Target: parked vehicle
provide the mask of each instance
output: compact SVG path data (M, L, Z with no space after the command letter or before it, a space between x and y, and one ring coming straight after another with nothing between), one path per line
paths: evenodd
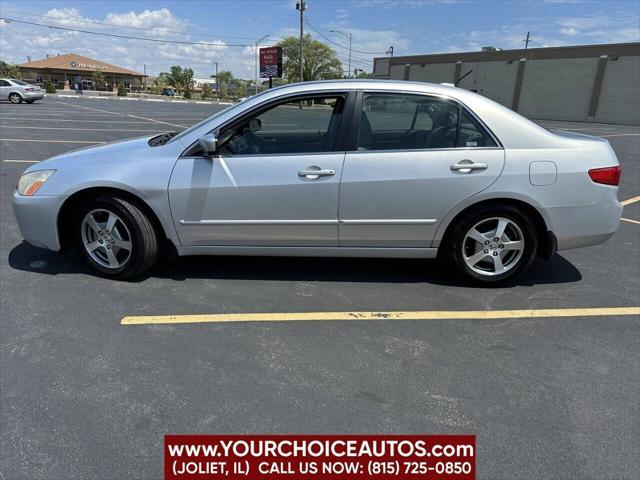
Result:
M161 95L165 96L174 97L175 95L175 93L173 89L171 88L164 88Z
M23 101L30 104L37 100L41 100L45 97L45 93L39 86L30 84L22 80L1 78L0 81L0 100L8 100L14 104L19 104Z
M621 167L607 140L584 135L549 131L485 97L462 89L422 83L383 81L341 80L290 85L268 90L218 113L184 131L125 141L64 154L27 168L20 180L12 202L22 235L30 244L58 251L77 245L88 264L105 277L124 278L139 275L152 267L167 248L179 255L278 255L442 258L465 276L486 284L505 280L525 271L537 256L549 258L558 250L597 244L606 241L618 228L622 207L616 198Z

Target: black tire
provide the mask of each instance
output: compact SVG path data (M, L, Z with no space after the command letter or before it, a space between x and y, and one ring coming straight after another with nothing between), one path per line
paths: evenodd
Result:
M444 251L442 256L445 261L454 267L457 272L467 279L479 284L496 284L512 279L526 271L534 261L538 250L538 239L536 227L532 221L518 209L509 205L485 205L474 209L456 222L447 234L443 242ZM505 273L492 275L476 272L470 268L464 258L463 248L469 248L463 244L466 235L473 227L482 222L496 217L501 217L515 223L521 232L525 244L520 257Z
M110 278L121 279L133 278L142 274L154 266L158 260L160 247L158 234L153 224L142 208L133 201L115 196L103 195L85 202L78 210L77 217L74 223L76 245L87 263L91 267L102 276ZM130 237L131 247L130 254L126 262L117 268L110 268L102 265L92 258L84 246L82 235L82 222L86 215L93 210L105 210L118 216L124 224Z
M14 92L9 95L9 101L13 104L20 104L23 100L20 94Z

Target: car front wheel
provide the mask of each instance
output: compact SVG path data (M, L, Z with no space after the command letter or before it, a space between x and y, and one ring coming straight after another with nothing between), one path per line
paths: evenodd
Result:
M460 273L476 282L487 283L494 283L510 279L528 269L534 261L538 245L535 225L516 208L506 205L482 207L461 219L452 230L449 244L445 246L450 259Z
M156 263L159 252L158 235L151 221L141 208L132 201L114 196L101 196L85 202L79 210L76 225L76 241L86 262L100 274L107 277L124 279L138 276L148 270Z
M12 93L9 95L9 99L11 103L16 104L20 104L22 101L22 97L17 93Z

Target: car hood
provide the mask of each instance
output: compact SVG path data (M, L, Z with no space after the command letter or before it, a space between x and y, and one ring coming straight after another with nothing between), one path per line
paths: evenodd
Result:
M67 168L82 164L99 162L100 164L109 163L117 164L118 163L135 161L136 158L141 158L153 148L149 146L148 141L157 135L137 138L114 142L102 145L86 147L61 154L48 159L32 166L29 170L41 170L47 168L57 169L61 167Z

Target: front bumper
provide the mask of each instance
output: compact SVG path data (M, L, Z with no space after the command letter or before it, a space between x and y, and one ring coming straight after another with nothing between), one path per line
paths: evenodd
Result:
M21 196L15 191L13 195L12 206L21 233L24 240L36 247L46 248L58 252L61 248L58 232L57 223L58 212L66 197L54 196Z

